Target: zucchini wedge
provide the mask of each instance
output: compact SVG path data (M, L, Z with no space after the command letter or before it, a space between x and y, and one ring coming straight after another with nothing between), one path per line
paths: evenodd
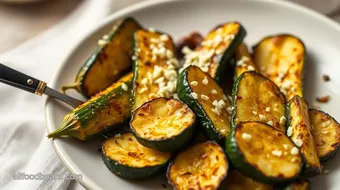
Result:
M318 110L310 109L309 112L309 120L311 125L313 137L316 147L316 148L320 161L325 161L332 157L338 150L339 149L340 141L340 124L332 117L328 114L322 111Z
M159 150L165 152L169 152L180 149L188 143L191 139L193 135L194 126L195 122L195 115L187 105L180 101L173 99L157 98L145 103L134 111L132 118L130 122L130 126L134 135L140 144L152 149Z
M65 116L60 128L48 134L48 138L56 138L66 136L68 136L84 141L89 139L93 136L99 134L108 130L121 124L130 117L131 93L132 82L133 74L129 73L112 85L72 111Z
M235 66L235 79L237 79L243 72L250 71L256 71L258 72L256 65L254 63L246 45L243 43L237 47L237 48L235 52L236 65Z
M111 172L121 177L128 179L140 179L149 177L157 173L158 171L166 166L171 157L171 153L167 153L158 151L145 147L138 143L133 134L129 133L122 134L116 135L115 136L104 141L102 148L102 158L104 163Z
M134 71L133 88L133 102L132 111L136 110L139 107L146 102L159 97L172 98L174 93L176 92L177 74L178 61L175 56L175 47L171 38L169 35L163 33L144 30L140 30L135 33L135 39L133 73Z
M300 39L295 36L287 34L276 35L267 37L263 39L254 47L253 54L253 60L259 70L259 72L271 80L279 87L281 91L285 96L288 101L296 95L303 97L303 83L302 85L304 63L305 59L305 47L303 43Z
M214 190L218 188L220 184L224 179L227 175L228 169L228 161L226 156L222 148L214 142L208 141L207 142L201 143L194 145L183 151L179 153L169 165L167 172L168 183L172 185L173 189L179 190L198 189L209 189Z
M189 66L181 72L178 78L177 87L177 92L179 99L185 103L194 111L197 116L206 135L209 139L214 140L220 143L224 143L226 138L230 132L230 115L227 111L231 112L231 107L229 101L224 94L222 89L218 85L208 74L202 71L199 67L195 66Z
M233 89L233 99L234 107L232 116L233 126L237 126L236 125L241 122L252 121L257 121L264 122L272 126L276 129L283 131L286 131L285 104L285 99L284 97L278 88L273 82L262 75L254 71L248 71L250 72L245 72L235 81Z
M276 190L310 190L311 188L310 182L306 179L299 179L294 181L289 183L289 184L282 188L276 188Z
M181 71L190 65L194 65L200 67L201 70L208 73L211 77L220 82L220 80L226 67L233 55L235 51L239 44L241 44L246 35L246 31L240 23L236 22L229 22L220 25L211 31L209 33L201 43L202 44L193 51L188 48L181 49L185 56L185 62Z
M303 165L303 161L298 149L290 139L286 136L284 132L275 129L264 123L256 122L243 122L238 124L227 139L226 144L226 152L233 166L240 171L257 181L271 184L287 182L299 176Z
M308 103L304 99L297 95L289 101L287 110L288 114L288 121L287 136L291 138L294 143L298 146L301 153L303 157L305 164L304 170L302 175L306 177L310 177L315 176L321 173L321 167L316 147L313 136L309 118L308 107Z
M224 189L231 190L274 190L274 186L256 181L249 177L236 170L234 170L229 173L226 179L226 188L222 188Z
M133 51L133 34L138 30L142 28L138 22L130 17L117 21L110 32L97 42L101 47L92 54L79 71L76 77L74 85L67 85L62 87L62 91L64 92L69 89L74 89L82 94L86 97L89 98L94 95L105 89L130 70L131 72L132 64L131 58Z

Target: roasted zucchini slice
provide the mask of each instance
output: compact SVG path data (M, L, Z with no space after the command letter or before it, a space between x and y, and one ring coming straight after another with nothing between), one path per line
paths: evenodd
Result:
M229 172L227 177L226 180L226 184L224 189L231 190L274 190L274 186L256 181L249 177L236 170L232 170L234 171Z
M106 131L121 124L130 117L131 93L132 82L133 74L129 73L123 77L118 81L83 104L69 113L65 116L60 128L52 132L47 136L50 138L54 138L66 136L70 136L82 141L87 140L91 137Z
M243 122L238 124L227 139L226 146L226 152L231 162L234 167L248 176L260 182L273 184L286 182L298 177L302 169L303 161L298 149L290 139L286 136L284 132L275 129L264 123L258 122Z
M134 72L133 87L133 101L132 112L143 104L148 101L159 97L172 98L174 93L176 92L177 74L178 61L175 56L175 47L170 36L163 33L144 30L140 30L135 33L135 40L133 72Z
M224 152L222 148L217 144L208 140L207 142L196 144L181 152L175 157L173 161L169 164L167 174L168 182L172 185L173 189L179 190L198 189L209 189L213 190L218 188L220 184L224 179L227 175L228 167L228 161Z
M205 133L208 138L212 140L218 141L220 143L224 143L225 139L230 131L230 115L227 111L231 112L230 102L224 94L222 89L218 85L208 74L204 72L199 68L195 66L190 66L183 70L180 74L178 78L177 87L177 93L180 99L188 105L195 113L199 119Z
M132 66L131 58L133 51L133 34L138 30L142 28L138 22L130 17L117 21L111 31L97 42L101 47L93 53L81 68L78 73L75 80L75 84L61 87L63 92L69 89L75 89L86 97L89 98L94 95L105 89L126 73L131 70Z
M254 63L246 45L243 43L242 42L237 48L235 52L236 65L235 66L235 79L237 79L243 72L250 71L258 71Z
M123 133L125 134L120 134L106 140L104 142L102 146L102 158L105 164L110 171L116 175L128 179L137 179L146 178L151 176L155 174L162 168L166 166L171 157L171 153L167 153L147 148L138 143L133 134L129 133Z
M279 187L275 189L277 190L310 190L311 188L310 182L306 179L299 179L294 181L293 181L289 183L289 184L282 188L283 187Z
M237 126L236 125L241 122L252 121L257 121L264 122L272 126L277 129L282 131L286 131L285 104L285 99L284 97L276 85L270 80L258 73L254 71L248 71L250 72L245 72L235 81L233 89L233 99L234 107L232 116L233 126Z
M279 87L281 91L285 96L288 101L296 95L303 96L303 85L302 83L305 54L305 47L302 41L298 38L292 35L286 34L276 35L267 37L263 39L254 47L253 56L253 60L260 72L262 74L271 80Z
M321 171L321 167L316 147L313 136L309 118L308 107L308 103L304 99L297 95L289 101L288 106L288 121L287 136L291 138L294 143L298 146L301 153L303 157L305 163L305 167L303 172L303 176L310 177L318 175Z
M193 133L195 121L195 115L187 105L182 102L178 100L173 99L157 98L145 103L134 111L130 124L132 131L138 142L145 146L149 148L166 152L170 152L176 150L178 150L187 144L191 140Z
M333 118L328 114L322 111L318 110L310 109L309 112L309 119L311 126L313 137L316 147L317 152L320 159L320 161L324 161L330 158L331 157L338 151L340 143L340 124Z
M185 56L185 62L182 69L186 68L190 65L194 65L200 67L201 70L208 73L211 77L219 81L226 67L238 46L243 40L246 35L246 31L240 23L236 22L229 22L220 25L211 31L205 38L201 43L202 44L193 51L188 48L181 49Z

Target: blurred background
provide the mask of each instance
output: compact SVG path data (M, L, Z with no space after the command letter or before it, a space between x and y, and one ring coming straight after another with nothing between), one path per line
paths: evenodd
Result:
M85 0L0 0L0 26L2 26L0 30L0 54L6 51L8 51L14 48L21 43L26 41L42 32L48 28L56 24L65 18L79 7ZM340 0L292 0L298 3L313 9L335 19L340 21ZM116 10L116 5L120 8L136 3L143 0L111 0L112 10ZM107 1L105 0L96 0L99 1Z
M110 14L127 6L137 3L143 0L0 0L0 61L13 67L23 72L47 81L51 79L52 74L70 50L83 35ZM66 174L67 172L58 159L46 137L44 116L44 99L37 98L27 93L17 93L16 89L3 85L0 88L0 162L5 164L0 167L0 189L4 186L13 187L8 189L53 189L50 187L58 187L58 189L83 189L77 182L61 181L57 182L43 181L28 181L19 184L12 181L10 175L2 175L1 172L11 174L20 171L38 172ZM340 0L291 0L315 10L335 20L340 23ZM13 150L20 149L20 156ZM18 120L17 115L23 116Z

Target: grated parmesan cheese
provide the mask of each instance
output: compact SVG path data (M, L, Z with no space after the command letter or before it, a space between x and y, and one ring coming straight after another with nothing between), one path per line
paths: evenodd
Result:
M282 151L278 150L273 150L272 153L272 155L280 157L282 155Z
M296 146L301 147L303 143L300 139L294 139L293 141Z
M243 139L248 141L251 140L252 137L253 136L247 133L242 133L242 137Z
M297 155L299 152L298 148L294 147L291 149L291 154L293 155Z
M265 116L261 114L259 114L260 121L261 120L266 120L266 116Z
M195 99L199 98L198 97L197 93L193 92L192 91L191 96Z
M211 90L212 95L213 94L217 94L218 93L217 90L213 89L214 90Z
M189 83L193 86L197 86L198 84L198 82L196 81L192 81Z
M209 100L209 97L203 94L201 95L201 99L205 100Z
M122 83L122 86L121 86L124 91L127 91L128 90L128 86L124 83Z
M207 77L204 77L204 79L202 81L203 84L206 85L207 85L209 81L208 81Z
M287 136L290 137L292 136L292 127L290 127L292 126L288 127L287 132Z

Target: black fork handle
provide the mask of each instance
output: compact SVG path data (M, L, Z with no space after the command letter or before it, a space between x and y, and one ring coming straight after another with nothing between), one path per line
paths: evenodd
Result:
M27 75L8 67L0 63L0 82L2 82L17 88L33 93L40 95L41 95L44 90L45 86L46 88L46 83Z

